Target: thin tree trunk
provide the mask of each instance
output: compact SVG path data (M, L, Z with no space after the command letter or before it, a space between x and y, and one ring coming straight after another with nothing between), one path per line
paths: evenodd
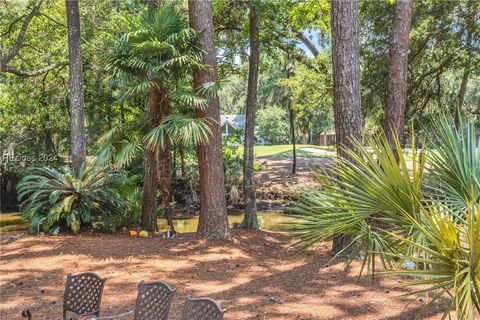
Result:
M411 23L412 4L413 0L396 0L394 17L389 53L390 60L389 65L389 73L388 84L387 101L384 124L384 130L391 146L395 148L394 136L397 136L400 142L403 143L403 133L405 121L405 116L407 92L408 53L409 45L409 38Z
M457 128L460 126L460 118L463 113L463 107L464 99L467 88L470 72L469 68L467 67L466 66L463 74L459 92L458 97L458 105L457 110L455 110L454 118L455 124Z
M78 175L81 168L86 159L86 138L85 123L84 100L84 87L81 42L80 20L79 11L79 4L78 0L66 0L67 19L68 31L69 65L70 106L70 126L71 154L72 165L76 175Z
M254 4L250 0L249 9L249 20L250 24L249 31L249 43L250 47L248 85L247 89L246 112L244 150L244 162L243 169L244 179L243 183L244 189L244 199L245 215L240 227L258 229L255 180L254 157L255 131L258 77L260 53L259 32L259 19Z
M291 109L291 104L290 102L288 103L289 113L290 131L292 147L292 174L296 174L296 140L295 131L294 116L294 112L292 108Z
M184 150L182 145L180 145L179 148L180 163L181 177L184 178L185 172L185 159Z
M200 195L200 212L198 229L198 233L208 236L219 237L229 237L230 233L226 211L225 186L224 182L223 157L221 146L221 139L220 116L219 99L216 95L212 97L206 97L210 103L208 108L197 111L198 115L208 121L212 130L212 135L207 143L198 146L199 177ZM205 51L203 59L203 63L211 67L209 70L204 72L195 71L193 75L193 83L196 88L208 82L214 82L217 80L216 71L216 59L215 52L211 0L205 0L201 1L193 0L189 0L188 3L190 24L193 29L202 33L198 44L201 49Z
M289 96L288 99L288 106L289 116L290 132L292 147L292 174L296 174L296 141L295 132L294 113L293 109L291 107L291 100ZM286 70L286 77L289 78L292 76L293 70L293 65L290 61L290 55L288 55L287 61L288 59Z
M463 113L463 107L464 99L467 88L469 78L470 74L470 61L468 61L465 65L459 92L458 97L458 103L457 110L455 110L454 116L455 126L458 128L460 124L460 118ZM470 31L467 31L467 37L466 44L468 48L471 46L472 34Z
M336 138L337 153L338 157L349 158L344 148L355 149L351 139L362 137L361 99L360 94L360 62L359 39L358 14L358 0L352 0L347 1L341 0L332 0L332 9L331 13L332 23L332 44L334 95L334 111ZM353 252L353 245L344 251L344 249L352 242L352 236L341 234L334 236L333 241L332 254L336 255L343 251L339 256L350 256Z

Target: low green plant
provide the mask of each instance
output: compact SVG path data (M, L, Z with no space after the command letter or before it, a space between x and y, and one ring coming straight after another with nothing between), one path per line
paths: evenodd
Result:
M24 217L30 221L32 230L37 231L42 230L57 234L60 226L64 225L76 233L80 228L82 224L91 224L92 217L96 216L109 221L113 215L121 215L128 205L115 188L123 178L121 174L105 169L100 169L93 167L88 168L84 165L76 177L70 167L65 167L60 170L48 167L33 167L28 169L25 175L19 182L17 186L18 198L21 203L21 210Z
M313 171L324 187L319 190L305 190L291 210L299 215L297 222L291 222L288 228L293 234L302 251L314 247L338 233L351 234L354 240L349 244L357 250L348 263L361 256L363 262L360 275L366 270L373 277L377 269L376 261L380 259L384 272L416 277L414 284L424 285L421 290L413 291L412 294L431 292L433 299L426 305L425 310L435 301L441 298L450 297L445 306L445 318L454 308L458 319L473 320L475 311L480 313L480 213L479 209L480 145L474 134L475 128L472 123L463 123L458 130L447 119L440 120L431 136L435 138L430 143L435 149L417 151L414 136L411 153L406 159L397 138L395 148L391 147L383 133L373 136L364 142L354 141L355 150L346 150L349 159L339 158L328 172ZM407 262L414 267L404 271Z
M397 253L391 255L402 262L406 259L424 267L411 270L399 270L398 265L396 270L390 273L401 275L407 275L416 279L412 282L405 286L423 286L424 288L408 293L408 295L430 292L434 293L428 304L424 307L424 311L436 301L447 295L452 298L445 305L444 318L455 308L457 319L475 320L475 308L480 314L480 206L468 208L465 213L465 218L459 220L455 212L438 204L421 207L423 219L419 221L410 215L411 226L426 239L426 245L390 232L392 238L411 245L417 249L418 255L401 256ZM423 313L418 315L419 319Z

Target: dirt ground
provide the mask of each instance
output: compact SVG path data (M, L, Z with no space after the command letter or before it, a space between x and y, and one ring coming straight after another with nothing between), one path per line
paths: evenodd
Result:
M14 242L1 244L0 265L0 318L7 320L21 319L20 310L27 307L31 309L34 319L61 319L64 283L66 274L93 271L107 278L102 305L102 316L110 315L134 308L137 285L140 281L164 280L177 289L170 314L170 319L180 319L185 297L188 293L197 296L209 296L219 301L222 307L228 309L224 319L383 319L414 319L426 302L426 298L401 298L395 297L406 291L399 288L405 281L398 278L384 278L375 285L368 285L365 278L357 283L359 263L355 262L345 273L343 261L329 262L329 243L325 243L313 254L294 257L290 241L285 234L240 230L229 240L207 240L194 234L182 234L172 241L157 237L145 239L121 235L110 235L85 233L77 236L36 236L13 234L17 237ZM441 319L438 305L430 309L430 316L421 319Z

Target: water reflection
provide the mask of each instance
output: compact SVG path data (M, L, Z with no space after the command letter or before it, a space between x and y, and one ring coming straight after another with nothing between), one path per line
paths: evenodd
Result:
M281 232L285 223L293 220L294 217L286 215L281 212L277 211L263 211L258 213L258 219L259 225L261 230ZM179 233L196 232L197 230L199 219L197 215L193 217L184 219L174 219L174 226L177 232ZM244 214L229 214L228 219L230 226L233 226L234 223L241 223L243 219ZM165 219L158 219L158 231L163 232L167 230L167 223Z
M260 229L268 231L281 232L283 228L284 223L291 221L295 218L284 214L280 211L263 211L258 213L258 220L260 227ZM28 222L23 219L20 213L17 212L13 213L4 213L0 214L0 232L5 232L26 230L28 227ZM198 224L198 216L194 216L194 217L182 219L174 219L175 230L180 233L196 232ZM235 223L241 223L243 219L243 214L229 214L228 219L231 227ZM158 230L164 233L167 229L166 219L158 219Z

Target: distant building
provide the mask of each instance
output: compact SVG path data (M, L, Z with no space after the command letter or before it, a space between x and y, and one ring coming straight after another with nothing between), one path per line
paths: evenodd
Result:
M245 129L246 115L233 115L221 115L221 127L222 137L225 137L229 135L234 134L238 131L242 131ZM258 133L258 125L255 128L255 139L257 144L264 145L267 141L263 137L259 137L257 133ZM244 138L244 135L243 134L239 135L242 142Z
M316 145L324 146L335 145L335 131L331 130L332 131L323 132L316 135L312 137L312 143Z
M222 137L225 137L229 135L234 133L239 130L244 130L245 126L246 116L244 115L221 115L221 123Z

